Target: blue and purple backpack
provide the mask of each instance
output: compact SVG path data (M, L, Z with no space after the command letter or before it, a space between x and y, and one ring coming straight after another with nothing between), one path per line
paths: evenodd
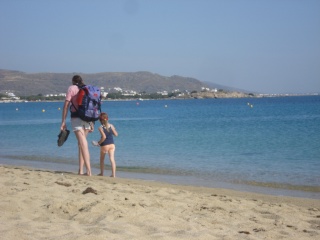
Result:
M76 109L76 116L87 122L93 122L98 120L101 113L101 93L99 88L95 86L89 85L85 85L81 86L77 86L79 87L79 91L77 99L78 104L78 108L74 108Z

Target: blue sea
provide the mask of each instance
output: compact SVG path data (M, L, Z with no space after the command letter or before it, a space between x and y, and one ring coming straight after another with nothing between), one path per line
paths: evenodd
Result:
M302 96L294 97L219 99L161 100L127 101L104 101L101 109L109 114L110 122L114 124L119 134L115 139L116 147L117 177L132 178L199 186L225 188L278 195L313 198L320 199L320 96ZM61 120L61 113L63 102L26 102L21 103L0 103L0 164L24 166L60 171L78 172L77 146L75 135L71 132L69 138L62 147L58 147L57 142ZM99 148L89 145L93 174L99 174ZM89 142L101 138L97 129L87 137ZM110 174L109 161L106 157L106 174ZM68 128L72 128L68 116Z

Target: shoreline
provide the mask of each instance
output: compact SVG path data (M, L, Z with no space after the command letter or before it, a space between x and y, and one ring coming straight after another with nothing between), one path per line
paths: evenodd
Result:
M250 195L259 198L267 199L271 201L278 199L284 199L295 202L299 205L305 206L320 207L320 199L316 199L301 197L297 197L282 195L276 195L264 193L251 192L249 191L219 187L211 187L196 185L188 185L168 182L159 180L155 180L146 178L131 178L130 174L120 177L112 178L106 175L102 176L96 175L88 176L84 176L78 175L76 171L60 170L45 169L25 166L9 165L0 164L0 169L13 169L23 171L39 172L56 174L61 175L68 175L76 177L85 178L94 178L94 179L98 178L101 180L105 180L113 183L118 181L122 183L131 182L136 184L156 186L168 187L188 190L196 192L219 191L223 192L225 194L232 194L232 195L245 197Z
M320 200L260 194L226 189L187 186L144 180L102 177L95 176L87 177L64 171L39 170L34 168L0 165L1 190L0 197L1 222L0 231L4 239L86 239L90 238L99 239L184 239L192 237L196 239L315 239L320 236Z
M117 175L119 178L143 180L184 186L226 189L237 191L271 195L274 196L284 196L311 199L320 199L320 195L319 186L310 187L308 188L304 186L296 186L278 183L240 182L210 181L207 179L203 179L196 176L184 176L168 174L136 171L129 171L121 170L120 166L117 170ZM9 167L17 167L37 169L41 171L65 171L71 173L76 173L77 165L65 163L44 162L38 161L15 160L7 158L8 160L2 159L0 166ZM92 166L92 171L97 173L99 172L99 168L93 165Z

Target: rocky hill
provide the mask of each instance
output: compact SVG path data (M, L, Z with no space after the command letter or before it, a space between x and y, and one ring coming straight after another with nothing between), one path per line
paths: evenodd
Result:
M148 72L109 72L89 74L83 73L27 73L18 71L6 70L0 70L0 93L8 91L12 92L18 96L54 94L65 93L67 88L71 83L72 76L76 74L80 74L86 83L105 88L105 92L118 86L124 90L133 90L137 92L141 92L152 93L160 91L166 91L170 92L176 89L182 91L186 90L190 91L201 91L201 87L208 87L208 85L196 79L187 77L175 76L168 77Z

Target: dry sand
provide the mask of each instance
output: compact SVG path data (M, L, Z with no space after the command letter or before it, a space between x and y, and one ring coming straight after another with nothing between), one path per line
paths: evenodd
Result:
M36 239L93 240L107 239L244 239L320 239L320 200L271 196L220 189L182 186L147 181L93 176L93 177L78 176L72 173L30 169L22 167L0 166L1 190L0 211L0 239Z

